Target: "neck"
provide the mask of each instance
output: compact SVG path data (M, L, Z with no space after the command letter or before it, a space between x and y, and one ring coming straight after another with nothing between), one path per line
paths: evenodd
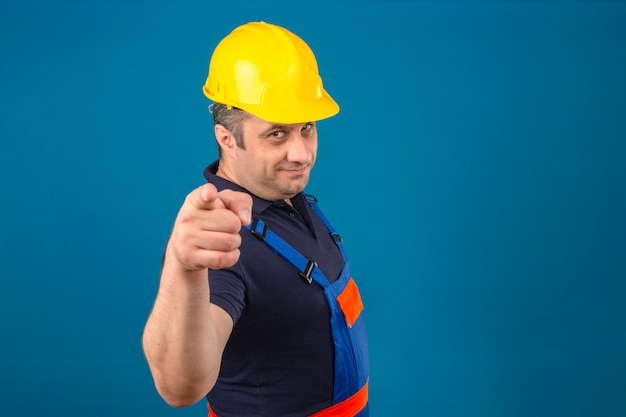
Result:
M229 181L233 183L238 184L237 183L234 178L234 176L230 174L228 170L225 167L221 160L218 165L218 168L215 174L216 175Z

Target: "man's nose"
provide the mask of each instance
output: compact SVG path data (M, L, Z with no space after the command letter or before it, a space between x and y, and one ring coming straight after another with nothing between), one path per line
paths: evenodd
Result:
M307 143L307 139L302 137L300 134L296 134L292 139L287 153L287 157L288 161L292 162L296 162L305 164L311 161L312 153Z

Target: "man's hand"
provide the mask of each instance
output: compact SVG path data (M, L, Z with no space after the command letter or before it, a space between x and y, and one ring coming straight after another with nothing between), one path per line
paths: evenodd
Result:
M239 248L241 241L239 233L242 225L247 225L251 222L252 200L248 194L229 190L224 190L218 193L216 188L211 184L206 184L191 192L187 197L177 216L168 244L166 252L166 262L175 261L182 268L189 271L198 271L207 269L220 269L232 266L238 261L240 255Z

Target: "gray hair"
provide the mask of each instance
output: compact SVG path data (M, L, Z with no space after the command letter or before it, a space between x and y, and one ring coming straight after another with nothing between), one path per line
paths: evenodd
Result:
M226 105L219 103L215 103L211 105L214 122L214 125L221 125L231 132L238 147L245 150L245 146L243 140L243 120L247 117L247 113L239 108L233 107L229 109ZM221 149L218 143L218 150L221 156Z

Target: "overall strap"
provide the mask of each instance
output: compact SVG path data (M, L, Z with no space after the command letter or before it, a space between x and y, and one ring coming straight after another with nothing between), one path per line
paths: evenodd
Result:
M342 238L339 234L334 228L330 222L319 207L318 205L318 201L313 195L307 194L303 194L306 201L313 210L324 224L328 230L330 235L335 242L344 260L344 262L347 261L346 254L343 248Z
M244 227L249 230L256 237L268 244L273 251L282 257L292 265L297 270L299 275L306 283L310 284L313 280L323 288L327 288L330 284L328 280L319 268L317 262L309 257L304 256L279 236L269 229L268 225L262 220L258 218L253 218L252 223Z

